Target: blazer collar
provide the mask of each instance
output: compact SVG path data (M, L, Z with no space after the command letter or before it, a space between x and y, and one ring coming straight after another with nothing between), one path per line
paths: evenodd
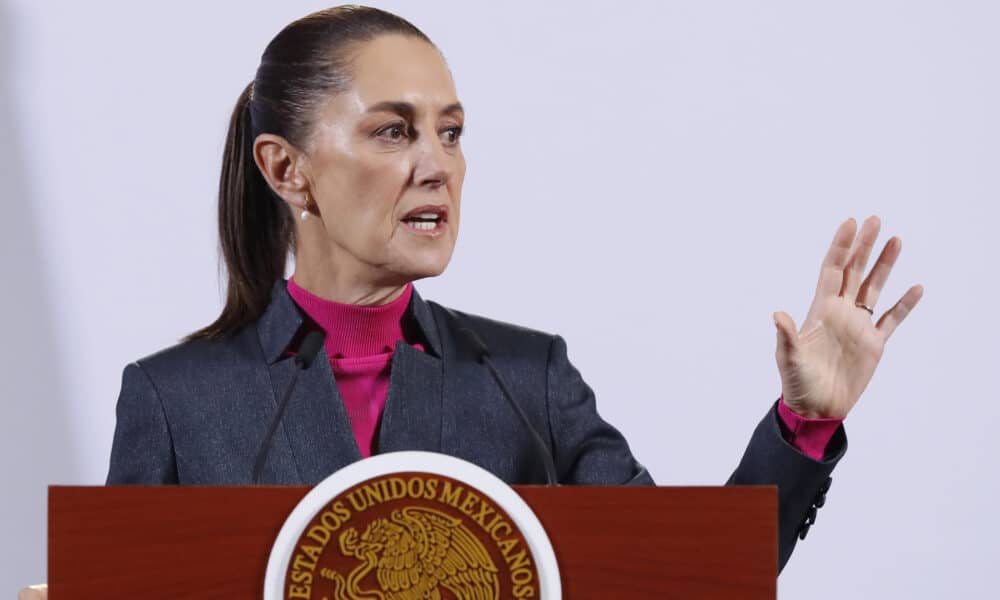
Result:
M272 364L279 360L299 333L306 319L288 292L286 279L279 279L272 287L270 302L257 324L259 338L267 363ZM411 326L426 343L427 349L437 356L441 357L441 343L430 307L414 288L405 316L404 331Z

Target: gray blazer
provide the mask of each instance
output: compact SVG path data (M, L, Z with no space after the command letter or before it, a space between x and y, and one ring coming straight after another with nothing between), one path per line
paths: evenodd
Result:
M623 435L599 416L592 391L567 357L566 344L560 337L447 309L422 299L414 290L404 323L408 339L423 339L423 352L401 341L397 344L392 362L388 395L378 435L378 451L423 450L443 453L472 461L510 484L544 484L545 476L536 446L459 327L472 328L486 344L497 367L553 455L561 484L654 485L652 478L634 458ZM289 295L284 280L275 283L270 304L261 318L227 339L184 342L132 363L124 369L107 484L163 484L248 485L256 451L295 367L285 353L307 321ZM261 479L264 484L312 485L361 457L325 352L321 350L311 367L301 374L269 453ZM774 405L754 430L745 454L727 484L777 484L779 492L779 570L784 567L799 534L804 535L823 502L831 471L847 449L842 427L830 443L825 461L813 461L783 439Z

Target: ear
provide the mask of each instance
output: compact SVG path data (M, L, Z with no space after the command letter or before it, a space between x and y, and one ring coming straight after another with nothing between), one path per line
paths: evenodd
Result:
M253 151L254 160L271 189L295 210L305 210L309 183L304 169L305 155L284 138L273 134L259 134L254 142Z

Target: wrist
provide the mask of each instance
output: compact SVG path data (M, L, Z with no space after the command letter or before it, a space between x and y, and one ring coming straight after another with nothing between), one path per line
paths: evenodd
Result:
M785 417L789 417L795 420L812 421L834 421L839 422L844 420L844 417L832 415L824 414L816 410L797 406L787 403L783 394L782 394L779 400L779 408Z

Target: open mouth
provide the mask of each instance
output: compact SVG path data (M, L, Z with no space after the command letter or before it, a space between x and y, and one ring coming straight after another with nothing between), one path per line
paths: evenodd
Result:
M442 230L447 222L448 211L446 207L442 205L427 205L412 210L402 218L403 223L412 230L425 233L433 233Z

